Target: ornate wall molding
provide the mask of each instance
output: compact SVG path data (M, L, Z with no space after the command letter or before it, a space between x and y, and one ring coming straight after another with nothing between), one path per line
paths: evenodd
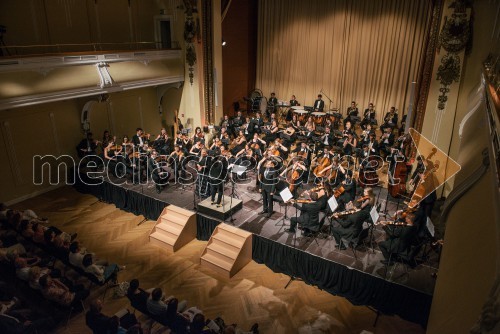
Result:
M434 4L431 23L431 27L429 33L427 46L425 54L425 59L416 96L418 97L416 108L414 124L415 129L420 132L422 131L423 123L427 101L430 89L433 72L435 54L438 44L439 32L439 28L444 5L444 0L436 0ZM407 121L411 124L411 120Z
M214 93L214 75L213 52L213 17L212 13L213 9L213 5L212 0L203 0L202 19L202 33L203 55L204 87L205 116L206 123L209 124L213 123L215 118L214 115L215 112L214 103L215 98Z
M186 18L184 28L184 38L186 50L186 63L188 64L189 74L189 80L192 86L193 85L194 79L194 66L196 63L197 58L195 49L194 44L194 39L197 34L198 26L194 18L193 13L197 11L190 0L184 0Z

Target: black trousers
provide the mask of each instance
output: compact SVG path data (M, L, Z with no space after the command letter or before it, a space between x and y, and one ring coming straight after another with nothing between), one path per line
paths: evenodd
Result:
M271 192L262 188L263 202L263 211L264 211L268 213L272 213L273 211L273 197L271 194Z
M218 194L216 203L219 204L221 203L222 198L224 189L224 185L223 181L215 180L213 182L212 180L210 184L211 200L213 202L215 202L215 197L217 193L217 196Z

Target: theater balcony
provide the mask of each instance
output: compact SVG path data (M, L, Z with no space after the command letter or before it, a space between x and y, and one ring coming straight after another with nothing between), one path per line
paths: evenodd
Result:
M181 49L156 49L154 43L133 43L116 45L98 44L78 45L81 51L59 52L59 50L77 50L76 45L31 46L28 50L27 46L17 54L24 55L0 57L0 110L48 102L80 97L111 93L138 88L156 86L184 81L184 69L183 54Z

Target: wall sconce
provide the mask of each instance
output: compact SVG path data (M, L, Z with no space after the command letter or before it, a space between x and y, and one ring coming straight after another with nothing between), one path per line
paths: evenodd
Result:
M222 40L222 46L226 46L227 42L223 39Z

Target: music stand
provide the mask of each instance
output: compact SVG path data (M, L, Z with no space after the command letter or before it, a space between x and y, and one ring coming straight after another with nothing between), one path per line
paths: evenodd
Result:
M292 282L293 281L298 280L302 281L304 280L299 277L297 277L294 274L290 275L290 278L284 288L285 290ZM297 241L297 237L296 235L297 231L296 230L292 237L293 243L293 247L296 248L297 248L297 244L296 246ZM296 250L295 255L296 253L295 258L296 266L298 263L298 253ZM298 216L298 212L299 210L297 207L296 210L295 217L297 220ZM297 225L297 230L298 228L298 223Z
M237 176L242 176L247 170L246 166L240 165L238 165L234 164L231 173L236 173ZM232 184L232 191L231 196L235 196L236 198L240 199L240 197L237 191L234 186L236 182L231 178Z
M280 227L289 226L284 221L290 218L287 215L287 211L288 205L289 200L293 198L293 195L290 190L289 187L287 187L280 191L279 196L285 206L285 211L284 216L274 225L277 226L282 226Z

